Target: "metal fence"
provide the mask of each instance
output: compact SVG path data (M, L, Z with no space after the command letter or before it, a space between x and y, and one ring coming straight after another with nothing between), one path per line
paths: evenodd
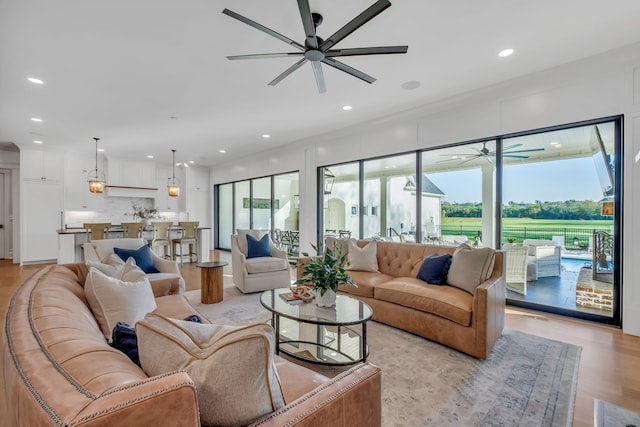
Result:
M502 239L503 243L521 243L526 239L534 239L564 241L564 247L568 249L583 250L589 247L592 237L594 231L610 233L609 227L590 229L580 228L558 227L504 227L502 230ZM466 235L471 241L478 236L482 237L482 232L478 227L459 225L449 225L441 227L441 235Z

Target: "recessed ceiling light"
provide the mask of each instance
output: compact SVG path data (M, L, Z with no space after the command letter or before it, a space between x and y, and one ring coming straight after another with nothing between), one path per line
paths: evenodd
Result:
M271 135L269 134L263 134L262 137L266 139L271 138Z
M192 160L189 160L188 162L189 164L193 164L196 163Z
M419 86L420 88L420 82L416 81L407 81L401 85L402 88L406 90L413 90L418 88Z
M501 57L506 57L511 55L514 53L514 49L510 48L508 48L499 52L498 55Z
M32 83L36 84L41 85L44 83L42 80L32 77L29 77L27 80Z
M31 120L35 122L41 122L44 121L40 118L32 117Z
M98 150L96 151L102 152L106 151L102 148L98 148Z
M352 110L352 106L348 105L346 105L341 108L346 111Z
M155 157L152 155L147 155L146 157L150 159L153 159Z
M224 154L225 152L226 154L226 150L219 150L219 152Z
M34 140L33 142L37 144L43 144L43 141L39 140Z

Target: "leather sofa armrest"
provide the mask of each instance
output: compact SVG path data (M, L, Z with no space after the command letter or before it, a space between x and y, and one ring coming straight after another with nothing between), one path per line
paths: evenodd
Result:
M110 391L102 395L83 408L76 416L76 420L84 419L87 425L104 427L122 424L124 419L126 424L143 426L150 425L200 427L197 393L193 382L186 372L174 372L150 378L134 384L128 384Z
M254 422L249 426L262 427L278 427L295 424L296 427L311 427L329 425L333 427L381 427L381 369L374 365L366 363L358 365L328 381L322 385L282 408Z
M481 359L485 359L502 333L504 327L504 323L506 300L506 276L504 258L504 253L501 251L496 252L496 262L492 276L478 287L474 299L474 306L473 311L475 319L476 329L477 357Z

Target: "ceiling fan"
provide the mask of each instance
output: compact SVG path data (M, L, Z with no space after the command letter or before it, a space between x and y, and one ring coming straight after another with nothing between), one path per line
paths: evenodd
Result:
M392 5L388 0L379 0L345 25L325 40L317 36L316 30L323 20L322 15L311 12L308 0L297 0L306 39L302 45L287 37L237 13L225 8L223 13L282 41L299 50L299 52L275 53L256 54L227 56L229 60L274 58L279 57L302 57L298 61L270 82L269 85L274 86L307 62L311 62L319 93L326 93L326 88L321 62L372 84L377 79L335 59L337 57L364 55L391 54L403 54L407 52L409 46L393 46L333 49L335 45L383 11Z
M441 155L451 157L453 158L442 160L439 162L447 162L457 160L463 160L458 164L463 164L483 156L489 163L494 164L494 160L491 158L496 156L496 150L489 150L486 146L486 142L483 142L482 150L471 146L470 148L476 151L475 153L469 153L463 154L459 153L443 154ZM530 157L528 155L524 155L521 153L528 153L532 152L543 151L545 148L536 148L520 150L512 150L521 146L524 144L518 143L504 148L503 151L503 157L508 158L516 158L525 159Z

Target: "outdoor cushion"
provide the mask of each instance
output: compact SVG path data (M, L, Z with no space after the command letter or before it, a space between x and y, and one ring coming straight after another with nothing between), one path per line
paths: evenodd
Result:
M248 258L246 261L246 269L248 274L264 273L285 270L289 267L288 266L287 261L281 258L273 257L259 257L255 258Z
M227 426L246 425L257 418L284 407L284 400L274 365L275 339L273 328L263 323L241 327L223 326L182 321L151 314L136 324L140 362L143 369L150 377L184 369L196 385L202 425L209 426Z

